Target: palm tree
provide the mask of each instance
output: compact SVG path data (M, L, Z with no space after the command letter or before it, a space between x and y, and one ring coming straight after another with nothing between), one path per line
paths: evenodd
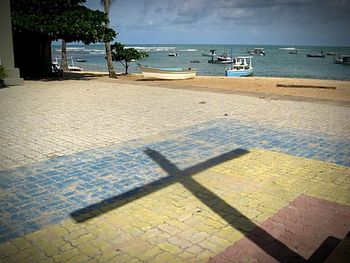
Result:
M116 75L112 60L112 55L110 45L110 43L106 41L105 43L105 47L107 59L107 64L110 78L116 78ZM109 11L111 3L114 0L101 0L101 5L103 5L106 16L107 14L108 21L106 25L106 28L109 28Z
M69 71L68 65L67 58L66 43L64 39L62 39L61 56L61 63L60 68L64 70L65 71Z

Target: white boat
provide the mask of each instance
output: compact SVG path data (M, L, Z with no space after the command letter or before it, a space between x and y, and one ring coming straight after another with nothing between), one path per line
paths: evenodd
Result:
M68 65L68 69L72 71L81 71L84 69L80 67L74 65L74 62L72 57L70 57L71 63L71 65ZM56 66L59 70L60 69L60 65L59 61L60 59L59 57L55 57L55 58L52 62L52 64Z
M234 57L234 62L232 64L230 68L225 68L226 76L231 77L236 77L249 76L253 74L252 60L252 56L240 56L235 58Z
M215 51L216 50L211 50L207 53L202 52L202 56L212 57L216 56Z
M280 50L284 50L289 51L296 50L296 48L294 47L282 47L278 49Z
M164 79L171 80L190 79L195 77L197 73L197 69L193 68L154 68L146 66L139 66L139 68L142 72L142 74L145 78L150 79Z
M213 56L211 60L208 60L208 63L217 64L228 64L233 62L233 58L227 55L229 54L225 53L220 56L219 55L215 61Z
M335 63L337 64L350 65L350 55L339 55L339 57L335 59Z
M318 58L325 58L325 54L324 51L319 52L321 53L309 53L308 52L307 57Z
M178 56L178 54L174 52L170 52L172 53L168 53L168 56L174 56L174 57Z
M208 60L208 63L215 64L227 64L232 63L233 59L227 60L215 60L211 59L213 60Z
M225 53L222 55L217 57L218 60L221 61L227 61L231 62L233 58L227 55L229 54Z
M265 56L266 54L264 50L264 48L253 48L255 49L248 50L248 53L251 55L256 55Z

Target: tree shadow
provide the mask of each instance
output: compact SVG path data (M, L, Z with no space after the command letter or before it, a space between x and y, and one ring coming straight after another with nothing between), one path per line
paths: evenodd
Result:
M102 77L108 76L108 73L103 73L83 72L76 72L70 71L72 72L63 72L63 76L56 75L58 74L53 74L49 76L43 77L27 77L23 78L26 80L37 81L43 81L47 82L54 81L75 80L89 80L96 79Z
M177 80L162 79L158 79L146 78L142 77L137 79L134 81L147 82L151 82L155 83L160 82L160 83L165 82L173 82Z

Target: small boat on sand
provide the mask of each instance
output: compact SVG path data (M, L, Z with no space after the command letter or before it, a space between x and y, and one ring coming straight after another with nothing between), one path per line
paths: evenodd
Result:
M83 71L83 68L79 67L74 65L74 62L72 57L70 57L71 65L68 65L68 69L71 71ZM59 57L55 57L55 58L52 62L52 64L56 66L58 70L59 68L60 70L60 65L59 61L60 59Z
M240 56L235 58L234 57L234 62L232 64L230 68L225 68L225 70L226 76L231 77L236 77L249 76L253 74L252 59L252 57L250 56Z
M139 68L142 72L142 74L145 78L150 79L158 79L173 80L186 79L190 79L195 77L197 73L197 69L193 68L156 68L145 66L139 66Z

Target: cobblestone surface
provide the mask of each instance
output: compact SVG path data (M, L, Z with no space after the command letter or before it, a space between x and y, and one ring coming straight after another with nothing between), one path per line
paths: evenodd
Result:
M350 133L350 124L348 120L350 109L346 107L338 107L330 105L304 102L270 100L234 95L171 89L142 86L124 85L100 82L92 81L54 81L50 82L26 81L26 86L0 90L0 170L29 164L59 156L70 154L112 144L157 134L161 132L189 126L222 117L245 121L278 127L293 128L309 131L318 131L344 138L348 138Z
M279 211L260 226L252 231L245 237L215 257L211 258L210 262L244 262L248 260L252 262L305 262L297 258L299 256L312 262L324 262L334 249L346 235L350 228L350 206L346 206L320 199L302 195L292 202L286 207ZM286 249L278 242L281 242L293 250L286 253ZM265 250L255 244L260 242L265 244ZM270 233L273 238L268 239L265 233Z
M1 128L1 145L6 150L1 153L0 190L0 262L202 262L223 251L302 194L328 200L346 206L350 205L349 123L345 121L350 109L327 105L281 101L267 101L256 98L219 94L128 86L101 83L99 87L88 82L77 81L62 85L62 89L58 89L57 83L31 83L26 87L5 90L0 98L3 103L0 116ZM14 149L23 156L17 159L13 157ZM32 141L40 146L34 148ZM61 148L68 141L72 142Z

